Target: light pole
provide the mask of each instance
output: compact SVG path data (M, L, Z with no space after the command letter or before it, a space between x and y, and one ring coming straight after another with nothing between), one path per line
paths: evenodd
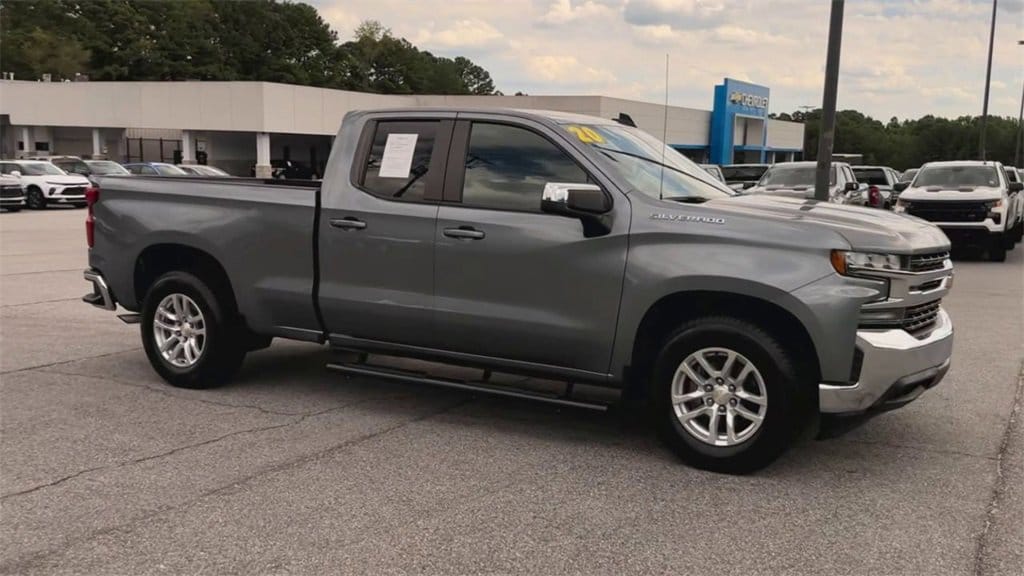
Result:
M993 0L992 14L986 76L983 105L983 111L981 119L980 130L979 155L981 160L986 160L986 133L991 75L993 54L995 26L996 22L997 0Z
M1016 140L1014 159L1018 168L1024 169L1024 154L1021 153L1024 151L1024 80L1022 80L1022 92L1020 110L1018 118L1018 132ZM1017 45L1024 45L1024 40L1018 40Z
M832 0L826 64L821 126L819 137L815 186L815 200L827 201L829 197L831 159L833 150L840 55L844 6L844 0Z

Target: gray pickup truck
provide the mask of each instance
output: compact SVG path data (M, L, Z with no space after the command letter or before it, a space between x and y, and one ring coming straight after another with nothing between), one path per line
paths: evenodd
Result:
M142 342L152 367L171 385L197 389L227 382L249 351L266 346L276 337L328 344L347 359L329 366L344 373L414 381L587 407L572 386L580 384L617 388L646 399L657 427L669 446L694 467L740 473L764 467L825 414L865 414L904 405L941 380L950 365L953 327L940 303L953 279L948 240L937 227L918 219L886 212L793 198L739 197L696 165L641 130L598 118L551 111L413 109L349 113L339 130L322 183L213 179L107 178L88 193L89 280L94 290L83 300L106 309L126 308L123 320L141 323ZM412 357L482 369L480 379L459 380L381 367L376 355ZM566 382L566 394L548 396L493 384L492 372L530 375Z

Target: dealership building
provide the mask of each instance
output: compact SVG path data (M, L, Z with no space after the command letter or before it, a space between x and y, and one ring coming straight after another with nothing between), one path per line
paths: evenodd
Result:
M714 91L711 111L600 96L515 96L385 95L263 82L54 82L0 81L0 158L55 155L110 158L123 162L153 161L214 164L236 175L269 175L272 166L287 161L322 169L343 116L351 110L417 106L494 107L556 110L612 118L628 115L637 125L695 160L709 163L772 162L796 159L803 148L804 126L798 123L769 119L769 88L726 78Z

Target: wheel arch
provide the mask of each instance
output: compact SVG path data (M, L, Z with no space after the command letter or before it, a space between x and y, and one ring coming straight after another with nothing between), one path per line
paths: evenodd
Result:
M710 290L686 290L667 294L648 307L637 327L631 347L627 382L626 386L632 389L631 393L646 393L649 377L661 344L671 331L684 322L703 316L729 316L748 321L762 327L786 346L792 346L802 370L806 370L808 378L817 382L821 375L819 352L807 327L796 313L784 306L761 297L735 292L726 292Z
M181 271L191 273L205 282L217 294L225 298L225 304L232 313L237 314L239 310L234 290L227 272L219 260L208 252L196 247L179 243L158 243L147 246L135 259L133 273L133 287L136 299L140 306L148 290L161 275L171 271Z

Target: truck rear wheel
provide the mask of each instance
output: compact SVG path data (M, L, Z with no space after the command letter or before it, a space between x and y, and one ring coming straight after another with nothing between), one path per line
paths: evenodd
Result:
M754 324L731 317L706 317L687 322L667 338L655 364L652 406L661 438L688 464L713 471L742 474L758 470L773 461L793 442L808 423L813 397L813 382L803 382L790 352L774 337Z
M988 248L988 254L989 260L996 262L1005 262L1007 249L1005 235L1001 234L999 235L991 235Z
M172 386L195 389L216 387L227 382L238 369L246 353L233 315L226 307L223 300L199 278L186 272L174 271L160 276L146 294L142 309L141 336L148 359L158 374Z
M33 210L41 210L46 208L48 203L41 189L35 186L30 186L26 191L26 203L28 207Z

